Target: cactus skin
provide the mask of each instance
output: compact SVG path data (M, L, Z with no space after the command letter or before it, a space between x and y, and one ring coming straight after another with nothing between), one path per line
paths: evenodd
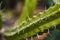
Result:
M37 33L39 32L43 32L45 29L49 29L50 28L54 25L59 25L60 23L60 13L59 15L60 11L59 7L60 9L60 4L56 4L54 7L50 8L44 12L43 11L40 15L39 13L36 17L29 18L32 19L27 21L26 22L19 27L18 27L19 30L16 29L18 28L15 29L10 30L12 29L8 30L7 30L3 33L7 38L7 40L19 40L20 38L24 38L32 36ZM41 21L41 23L38 22ZM46 19L47 16L47 21ZM31 24L30 25L30 23L31 23ZM25 29L23 29L23 28L24 28ZM23 31L24 30L24 33ZM12 34L13 33L15 34Z

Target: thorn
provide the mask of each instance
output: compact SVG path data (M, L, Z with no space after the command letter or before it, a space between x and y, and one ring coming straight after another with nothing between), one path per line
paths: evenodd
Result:
M39 34L37 34L38 40L39 38Z
M19 35L19 28L17 28L18 33Z
M28 14L25 15L28 17L28 20L31 20Z
M32 25L34 26L34 22Z
M33 37L31 37L31 40L33 40Z
M28 38L25 39L28 40Z
M24 19L23 23L27 22L25 21Z
M26 25L28 26L32 25L32 23L28 24L30 25Z
M25 27L22 27L22 29L25 29Z
M59 9L60 11L60 8Z
M41 12L39 12L39 14L44 14Z
M5 29L3 27L0 31L0 33L4 33Z
M49 29L48 30L48 34L50 34Z
M52 8L52 6L49 7Z
M36 16L32 16L35 18L36 18Z
M33 21L32 23L34 24L36 22Z
M24 30L23 28L23 32L24 34Z
M45 16L45 20L49 19L48 18L48 16Z
M22 30L24 34L24 31L25 27L21 28L24 30Z
M52 25L54 26L54 29L56 29L56 25Z
M31 20L31 18L27 18L30 20Z
M55 13L52 13L52 17L54 14Z
M1 10L2 1L0 3L0 8Z
M39 22L40 24L41 22L41 18Z

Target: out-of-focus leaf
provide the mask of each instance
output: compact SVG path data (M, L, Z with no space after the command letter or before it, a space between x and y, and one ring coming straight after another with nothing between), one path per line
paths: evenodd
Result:
M45 4L47 8L51 7L56 3L52 0L45 0Z
M50 32L50 33L45 40L60 40L60 30L56 29L51 31Z

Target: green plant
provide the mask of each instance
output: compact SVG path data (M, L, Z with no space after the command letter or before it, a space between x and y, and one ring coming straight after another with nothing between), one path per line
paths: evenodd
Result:
M54 27L58 25L60 25L60 3L57 4L55 4L56 5L50 8L47 10L44 11L44 12L40 12L38 15L35 16L33 16L33 13L36 5L36 0L33 1L33 0L27 0L25 1L25 4L23 9L21 17L16 22L14 25L11 29L8 29L3 32L2 34L7 37L6 38L7 40L19 40L19 39L22 39L33 36L33 35L37 34L38 32L43 32L45 29L48 29L52 27ZM34 3L32 4L32 3ZM29 10L29 9L31 9ZM34 4L34 5L33 5ZM1 21L2 22L2 21ZM2 24L2 23L1 24ZM2 27L2 26L1 27Z

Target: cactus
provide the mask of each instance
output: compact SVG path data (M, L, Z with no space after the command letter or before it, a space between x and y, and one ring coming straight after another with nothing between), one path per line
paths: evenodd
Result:
M20 40L18 39L29 37L34 35L39 32L42 32L46 29L48 29L55 25L60 25L60 13L59 15L60 11L60 4L56 4L56 5L43 12L39 13L38 15L34 16L31 18L29 18L31 19L24 22L23 20L24 23L18 27L14 28L16 29L11 29L7 30L3 33L7 38L7 40Z
M31 3L33 3L33 2L36 3L36 0L34 1L32 0L29 2L29 0L27 0L25 1L25 4L23 9L21 17L16 22L14 25L11 29L8 29L6 30L2 33L6 37L7 40L19 40L19 39L24 39L32 36L38 33L38 32L44 32L44 30L51 28L51 27L54 27L58 25L60 25L60 3L56 4L53 7L51 7L43 12L41 12L37 15L36 16L33 16L33 13L36 5L35 4L32 6L32 4ZM28 3L30 3L31 9L29 10L29 4ZM28 16L25 15L28 14ZM30 16L28 17L28 16ZM26 20L26 19L28 19ZM31 10L31 11L30 11ZM1 22L2 22L2 21ZM2 23L1 23L2 24Z

